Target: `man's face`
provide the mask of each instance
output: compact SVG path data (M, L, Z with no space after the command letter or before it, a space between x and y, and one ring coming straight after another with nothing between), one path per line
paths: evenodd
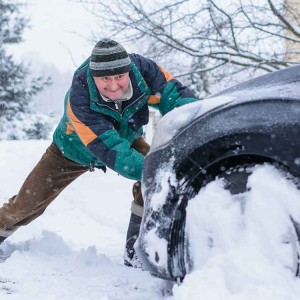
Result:
M129 86L129 72L126 73L112 76L100 77L93 77L96 85L100 93L111 100L115 101L119 99L122 99L123 95L127 90Z

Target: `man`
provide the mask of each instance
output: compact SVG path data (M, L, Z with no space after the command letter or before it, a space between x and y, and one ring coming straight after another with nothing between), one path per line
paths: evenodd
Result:
M133 266L134 256L133 245L138 235L143 211L143 202L140 183L142 172L144 157L151 148L142 136L143 132L142 126L148 124L149 114L148 105L157 107L163 115L178 106L197 100L191 91L153 61L136 54L128 54L121 44L109 39L103 39L96 44L91 55L78 69L74 75L71 87L66 95L64 114L54 133L53 142L48 148L36 166L26 179L18 194L12 197L0 210L0 242L2 242L21 226L26 225L43 213L47 207L59 194L66 187L83 173L99 168L105 171L109 167L123 176L136 181L133 188L132 212L128 230L125 255L125 264Z

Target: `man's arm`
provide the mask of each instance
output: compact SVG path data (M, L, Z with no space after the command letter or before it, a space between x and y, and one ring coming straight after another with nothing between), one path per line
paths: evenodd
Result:
M189 88L183 85L182 83L172 76L172 74L167 71L153 61L142 56L137 54L131 54L132 59L139 69L143 77L150 88L152 92L152 96L149 99L148 104L158 107L162 115L163 115L175 108L191 102L200 100L191 92Z

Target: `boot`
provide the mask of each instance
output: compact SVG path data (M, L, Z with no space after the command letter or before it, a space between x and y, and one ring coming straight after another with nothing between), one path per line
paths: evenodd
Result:
M125 249L124 260L124 265L132 267L141 267L141 264L138 259L135 253L134 245L139 235L139 232L142 219L144 203L141 190L141 182L135 182L133 186L132 192L133 196L133 200L131 208L131 215L127 233ZM142 136L134 141L131 147L137 151L145 156L150 150L150 146Z
M133 267L141 267L141 264L137 257L135 253L134 246L135 243L139 235L140 225L141 225L142 217L138 216L133 213L131 213L130 221L128 227L126 241L124 259L124 263L126 266Z
M124 263L126 266L137 267L141 267L141 264L138 259L135 253L134 245L138 237L143 214L143 206L144 204L141 189L141 182L134 182L132 191L133 199L131 206L131 215L127 233L124 258Z

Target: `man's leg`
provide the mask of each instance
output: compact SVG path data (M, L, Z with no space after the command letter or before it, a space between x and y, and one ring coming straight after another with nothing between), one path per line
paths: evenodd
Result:
M131 210L131 215L127 232L126 241L124 260L124 264L128 266L135 267L140 266L140 262L137 259L135 254L134 245L138 237L143 214L143 207L144 205L141 190L141 182L135 182L133 186L133 190L132 191L134 200L132 201Z
M131 146L131 148L132 148L139 152L145 156L147 155L150 150L150 146L145 140L143 137L139 137L141 138L136 139Z
M0 208L0 243L21 226L28 224L43 213L48 205L62 192L64 188L77 178L88 170L88 168L82 166L63 157L61 151L52 143L47 149L41 159L29 175L23 184L18 194L14 196Z
M124 260L124 264L128 266L138 267L140 264L135 254L134 245L138 237L143 214L143 209L144 203L141 190L141 182L135 182L133 186L132 194L134 199L131 206L131 215L127 232L126 241ZM144 155L148 153L150 149L150 145L141 137L133 143L132 148L133 148Z

